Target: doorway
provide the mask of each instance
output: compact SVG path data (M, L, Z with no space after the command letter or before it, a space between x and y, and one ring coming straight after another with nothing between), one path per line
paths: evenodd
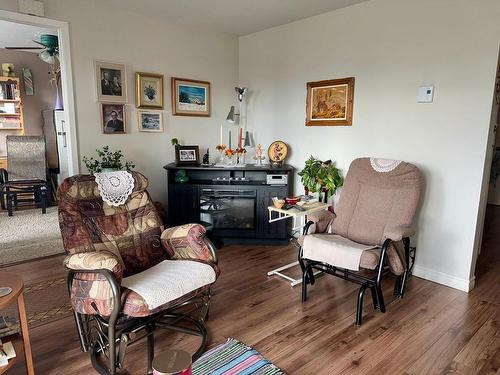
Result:
M43 191L55 191L64 178L78 173L78 163L75 118L68 25L64 22L0 10L0 62L5 71L0 74L5 83L0 89L0 123L10 122L7 127L0 125L0 168L4 168L10 172L4 175L4 181L11 181L15 171L10 158L24 141L33 151L33 155L42 155L45 159L39 166L41 170L39 174L47 176L45 185L40 189L33 188L28 193L4 195L2 201L16 206L12 216L8 216L7 212L0 210L0 267L64 253L58 222L57 206L48 207L45 214L39 207L44 207L51 196ZM22 199L26 199L26 206L22 207ZM6 96L4 88L10 90ZM8 149L8 144L16 146ZM6 118L10 121L1 121Z

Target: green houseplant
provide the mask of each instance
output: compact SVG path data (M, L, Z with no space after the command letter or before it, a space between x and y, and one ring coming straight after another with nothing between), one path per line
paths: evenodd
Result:
M314 193L318 191L320 200L322 200L323 195L321 194L325 193L327 197L333 195L338 187L343 186L343 179L338 168L334 164L331 160L323 161L320 160L311 156L305 163L304 169L298 173L304 186L306 193L310 192Z
M125 162L122 159L123 155L121 150L111 151L109 146L105 146L101 149L96 149L96 152L99 158L94 159L94 157L87 158L85 155L82 159L86 167L91 174L109 171L116 171L125 169L129 171L135 167L135 164L129 161Z

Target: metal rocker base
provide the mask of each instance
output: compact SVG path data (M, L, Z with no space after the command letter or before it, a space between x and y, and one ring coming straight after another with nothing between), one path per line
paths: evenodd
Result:
M154 357L154 335L155 329L161 328L198 336L201 336L201 342L196 352L192 355L193 361L200 357L205 350L208 339L208 333L204 322L193 318L187 315L176 313L167 313L155 318L154 321L150 321L144 325L123 331L117 341L118 345L118 350L116 362L116 366L119 370L124 368L125 353L128 346L141 340L147 337L147 374L153 374L152 364ZM115 374L116 370L112 371L104 364L109 361L109 346L106 341L107 337L99 335L98 339L91 345L91 362L93 367L99 374L106 375ZM188 323L192 327L187 327L183 324L177 325L183 322ZM138 337L138 331L144 330L144 334Z

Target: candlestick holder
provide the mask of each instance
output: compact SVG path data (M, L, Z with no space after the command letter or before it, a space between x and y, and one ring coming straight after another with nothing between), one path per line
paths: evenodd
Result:
M224 158L226 147L226 145L222 144L220 144L216 146L216 149L219 153L219 159L217 163L215 164L224 164L225 162L225 158Z

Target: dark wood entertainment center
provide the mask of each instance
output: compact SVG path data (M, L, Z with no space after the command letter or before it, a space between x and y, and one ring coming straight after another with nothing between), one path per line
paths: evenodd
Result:
M226 243L242 243L281 244L287 242L287 225L285 220L269 224L267 207L272 204L272 198L276 196L282 198L291 195L293 190L293 167L289 165L278 167L251 165L243 167L188 166L180 166L173 163L163 166L167 170L168 192L167 225L172 226L195 222L204 225L212 238L219 239ZM181 183L176 181L176 175L180 170L184 170L189 180Z

